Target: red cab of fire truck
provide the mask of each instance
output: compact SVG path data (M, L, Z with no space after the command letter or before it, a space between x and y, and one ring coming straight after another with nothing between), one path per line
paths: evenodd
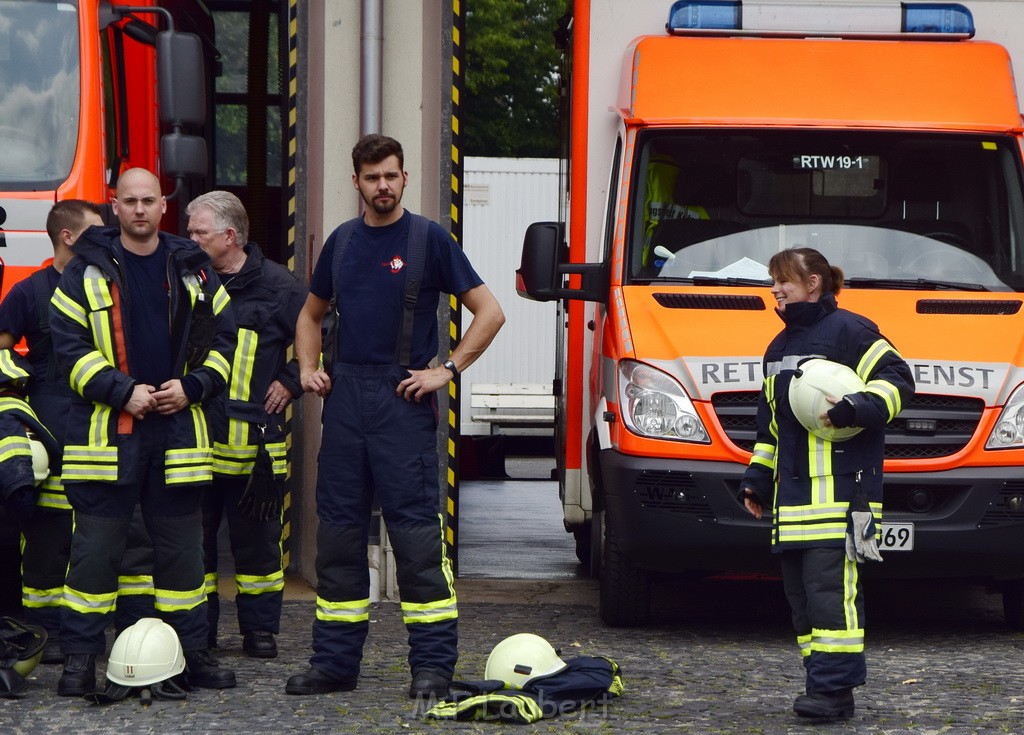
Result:
M1024 287L1024 187L1021 119L1007 47L974 38L976 19L987 17L984 37L1004 39L1024 18L1009 2L962 5L875 3L676 2L600 3L576 0L570 33L568 173L563 222L535 223L526 234L517 288L524 297L559 302L559 346L555 377L558 474L566 528L576 536L579 558L600 576L600 615L611 625L641 624L649 619L651 591L665 573L777 573L777 557L769 553L770 519L754 520L738 500L738 485L755 440L755 414L764 348L782 326L774 311L766 265L773 252L795 246L815 247L846 272L839 304L874 320L913 368L918 394L887 429L883 524L884 562L871 574L902 578L965 578L1002 592L1007 622L1024 628ZM607 58L622 48L617 70Z
M142 166L161 175L170 198L188 201L188 195L201 193L210 165L212 125L208 123L217 53L213 43L213 18L200 0L75 0L0 0L0 255L6 268L2 294L53 255L44 225L49 210L57 200L76 198L106 204L122 170ZM178 207L171 207L164 223L167 230L178 232Z

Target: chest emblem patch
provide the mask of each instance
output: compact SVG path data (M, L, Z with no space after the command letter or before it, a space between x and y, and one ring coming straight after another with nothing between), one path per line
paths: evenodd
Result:
M394 256L390 261L381 264L390 268L391 272L395 274L399 273L405 265L404 260L399 256Z

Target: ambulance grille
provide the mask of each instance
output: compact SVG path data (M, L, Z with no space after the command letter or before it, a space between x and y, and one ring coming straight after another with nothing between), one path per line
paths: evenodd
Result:
M634 491L645 508L667 511L675 514L684 515L698 520L713 521L717 520L710 507L705 496L698 491L692 475L688 472L647 470L641 472L634 482Z
M975 433L984 408L984 403L981 399L925 394L917 394L894 421L887 427L885 453L886 459L926 459L952 455L964 448ZM756 437L756 424L757 392L729 392L712 395L712 406L729 440L741 449L752 452Z
M917 312L924 314L986 315L1011 315L1016 314L1020 311L1022 302L1018 300L998 300L992 301L957 299L923 299L917 302Z
M761 297L746 295L704 294L680 293L654 293L653 297L658 304L666 308L681 309L716 310L765 310L765 304Z

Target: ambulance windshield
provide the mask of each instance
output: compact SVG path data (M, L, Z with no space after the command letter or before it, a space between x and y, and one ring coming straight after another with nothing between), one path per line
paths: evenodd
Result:
M998 291L1024 291L1024 198L1021 186L1020 152L1010 136L807 130L803 131L707 132L649 135L637 149L628 253L629 274L633 282L668 279L748 283L768 280L767 263L773 253L789 247L814 247L843 269L850 284L884 288L904 288L928 282L946 288Z
M78 11L75 2L0 0L0 186L6 190L52 189L68 177L74 159L78 130L80 96Z

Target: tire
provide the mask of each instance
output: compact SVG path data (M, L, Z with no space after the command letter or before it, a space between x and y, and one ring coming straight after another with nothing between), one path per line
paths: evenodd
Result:
M621 550L612 524L606 519L604 537L602 568L599 597L599 609L602 620L608 625L614 627L639 627L647 625L650 621L652 588L650 571L636 567L628 562Z
M1003 609L1005 622L1011 628L1017 630L1024 630L1024 580L1012 580L1002 584Z

